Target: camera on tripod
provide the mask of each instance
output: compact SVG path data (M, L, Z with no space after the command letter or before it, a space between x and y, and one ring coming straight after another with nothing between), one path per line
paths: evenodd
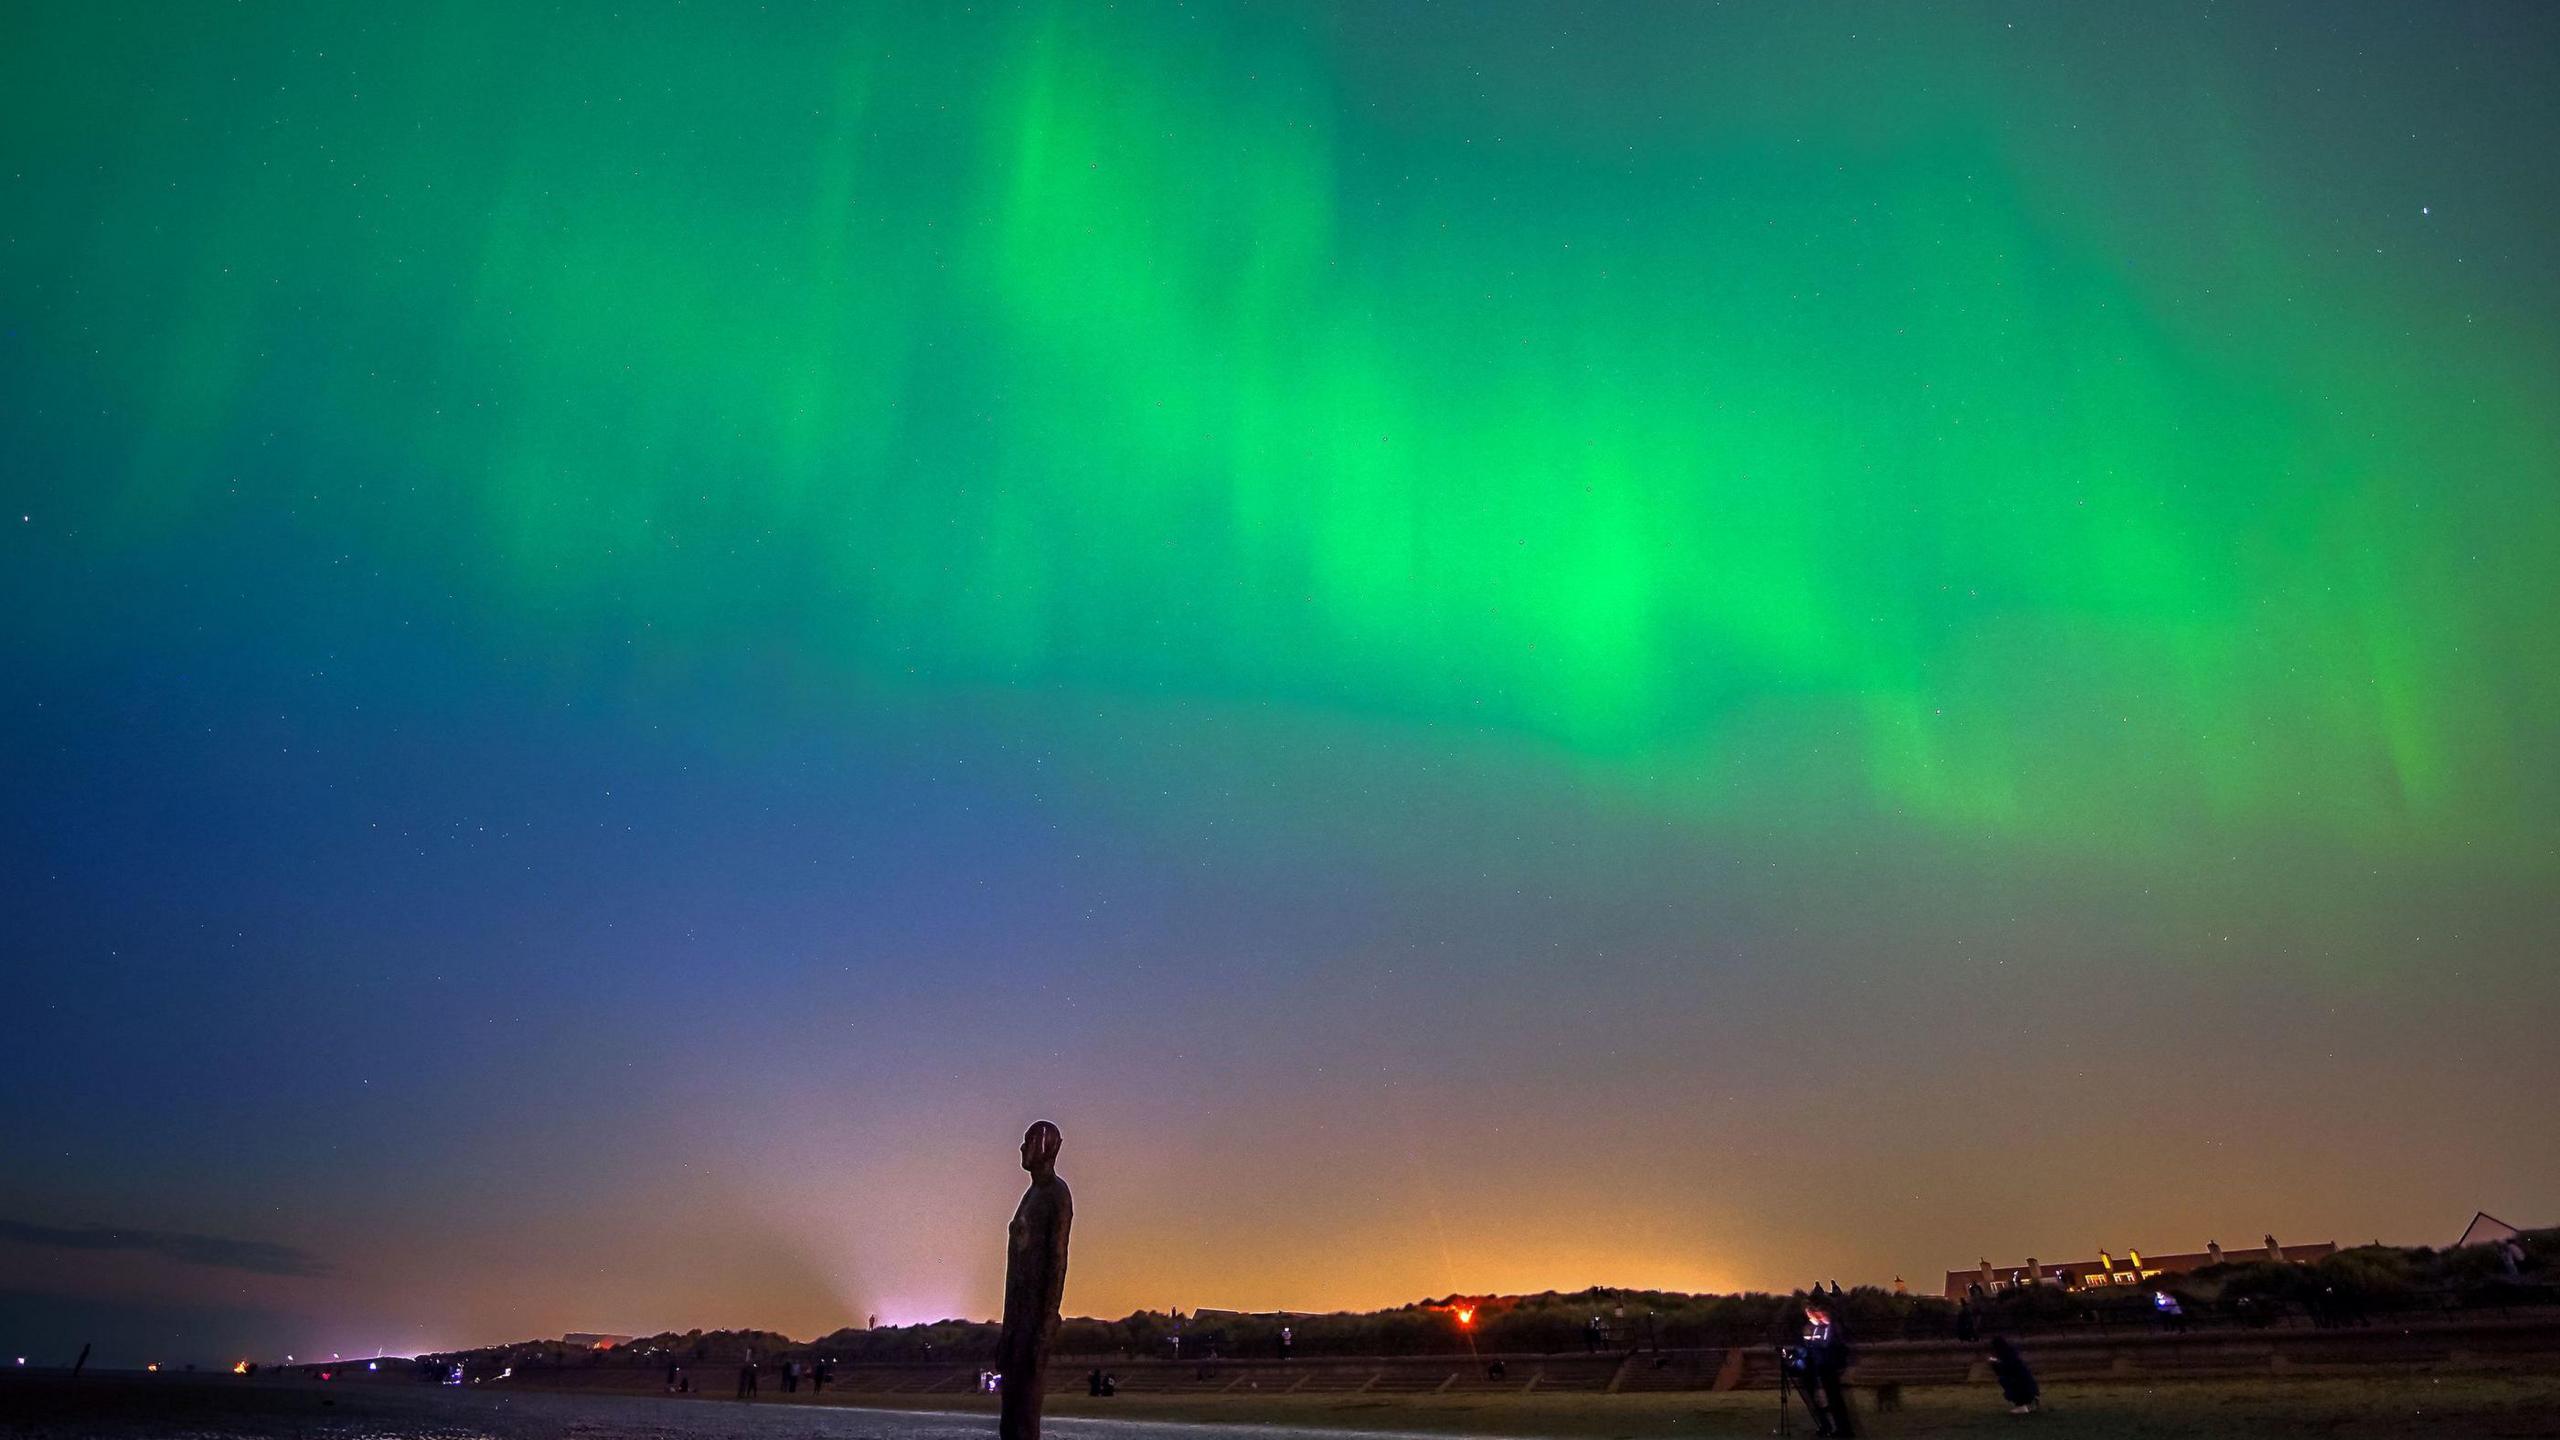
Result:
M1779 1343L1779 1435L1788 1435L1787 1398L1791 1389L1801 1398L1817 1437L1852 1437L1857 1433L1843 1384L1851 1356L1846 1339L1836 1327L1827 1306L1809 1303L1805 1308L1803 1328L1799 1343Z

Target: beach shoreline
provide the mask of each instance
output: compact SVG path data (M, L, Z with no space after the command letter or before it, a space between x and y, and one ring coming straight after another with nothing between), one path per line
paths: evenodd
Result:
M502 1383L447 1388L376 1380L329 1382L121 1376L13 1377L0 1382L0 1432L19 1440L130 1440L179 1432L210 1440L322 1435L334 1440L534 1440L632 1436L656 1440L752 1440L762 1436L843 1437L847 1440L969 1440L994 1432L993 1397L766 1396L749 1401L706 1395L596 1394ZM2298 1435L2344 1440L2390 1437L2560 1437L2560 1376L2546 1373L2410 1373L2385 1376L2229 1379L2049 1386L2047 1410L2031 1420L2037 1440L2157 1440ZM1779 1395L1769 1391L1632 1395L1119 1397L1057 1396L1050 1407L1053 1433L1065 1440L1219 1440L1247 1430L1260 1437L1344 1435L1579 1440L1668 1440L1769 1435L1776 1427ZM1987 1385L1907 1388L1887 1411L1872 1391L1858 1398L1867 1433L1880 1436L2018 1435L2018 1424Z

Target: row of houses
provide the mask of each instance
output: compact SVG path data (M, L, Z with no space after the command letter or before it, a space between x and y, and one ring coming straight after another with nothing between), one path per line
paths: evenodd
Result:
M2032 1256L2019 1265L1995 1265L1985 1257L1972 1269L1946 1271L1945 1297L1953 1301L2039 1283L2076 1291L2135 1285L2156 1277L2182 1274L2233 1261L2264 1260L2276 1263L2310 1263L2339 1252L2335 1241L2287 1246L2268 1233L2261 1249L2228 1252L2217 1242L2209 1242L2203 1251L2148 1255L2130 1247L2121 1258L2102 1248L2096 1258L2047 1264ZM2521 1234L2516 1228L2479 1211L2455 1246L2502 1243Z

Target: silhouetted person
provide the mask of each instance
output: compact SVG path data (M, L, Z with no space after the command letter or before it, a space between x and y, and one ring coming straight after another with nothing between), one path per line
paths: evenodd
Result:
M2029 1413L2037 1407L2040 1388L2025 1360L2008 1337L2000 1336L1990 1342L1990 1365L2004 1397L2009 1401L2013 1415Z
M680 1376L680 1366L678 1362L672 1359L667 1363L665 1380L667 1392L676 1393Z
M737 1396L742 1399L749 1398L758 1394L758 1364L750 1357L742 1364L739 1374Z
M813 1393L823 1393L824 1387L833 1377L833 1366L831 1358L817 1361L812 1373L812 1381Z
M1816 1423L1816 1436L1853 1438L1855 1431L1843 1384L1850 1357L1849 1348L1828 1310L1818 1305L1808 1305L1802 1339L1798 1389Z
M1067 1263L1072 1204L1069 1189L1054 1171L1063 1136L1055 1125L1043 1119L1028 1128L1021 1145L1021 1165L1033 1177L1009 1226L1005 1300L1000 1346L1000 1403L999 1440L1039 1440L1044 1374L1048 1348L1058 1326Z
M2187 1319L2181 1301L2164 1290L2155 1290L2153 1296L2154 1310L2164 1328L2173 1333L2184 1333L2187 1328Z

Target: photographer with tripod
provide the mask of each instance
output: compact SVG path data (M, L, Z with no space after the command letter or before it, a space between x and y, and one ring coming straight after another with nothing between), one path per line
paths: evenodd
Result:
M1818 1297L1807 1302L1802 1332L1798 1344L1781 1347L1781 1434L1784 1430L1785 1391L1791 1386L1801 1398L1815 1426L1814 1435L1849 1440L1856 1434L1843 1383L1851 1358L1850 1348L1831 1311Z

